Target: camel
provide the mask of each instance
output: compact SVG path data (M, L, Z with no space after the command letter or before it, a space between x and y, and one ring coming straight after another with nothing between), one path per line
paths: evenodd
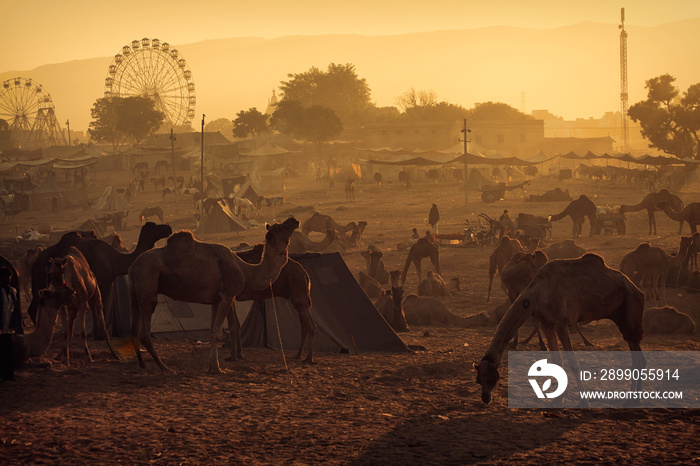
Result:
M395 270L390 272L391 280L391 289L381 294L375 304L375 306L385 319L396 332L404 332L409 330L409 328L402 304L404 292L403 288L399 283L401 275L401 271Z
M422 278L421 269L421 263L422 259L428 257L432 264L438 274L441 274L439 262L439 251L436 245L432 244L427 238L419 238L417 242L409 249L404 268L401 275L401 284L402 286L405 282L408 270L412 262L417 270L419 284Z
M653 192L646 195L641 202L635 205L620 205L620 213L624 214L628 212L637 212L646 208L648 214L649 232L648 234L651 235L653 230L653 234L657 235L655 215L655 211L660 210L659 204L665 200L671 206L673 210L680 211L683 209L683 202L679 197L671 193L666 189L662 189L658 192ZM679 226L679 235L681 234L683 223L681 219Z
M36 322L36 295L34 291L46 288L48 284L45 270L50 258L59 258L66 255L71 246L75 246L83 254L95 276L99 287L101 296L105 299L109 293L112 282L119 276L127 274L129 268L137 257L154 246L157 241L172 235L172 228L166 224L156 224L152 222L146 222L141 228L136 248L129 254L120 253L111 246L100 240L82 238L74 232L67 233L60 239L58 243L47 248L39 254L32 268L32 290L33 298L27 311L32 320Z
M573 240L566 240L562 242L553 244L547 248L546 247L543 251L550 260L563 259L575 259L584 255L588 251L578 246L576 246Z
M659 247L653 247L647 242L640 244L635 250L625 255L621 262L619 270L632 280L635 273L639 274L640 278L639 282L640 286L644 284L647 277L649 279L647 290L647 298L659 300L661 297L659 291L659 285L662 289L665 302L665 290L666 280L669 269L669 255Z
M76 247L70 247L68 253L63 258L50 258L47 273L51 278L50 288L55 289L68 285L75 293L72 303L65 307L66 311L61 313L64 332L64 346L61 354L66 364L70 366L70 345L73 335L75 321L77 317L81 326L81 333L86 359L91 362L92 358L88 347L85 320L86 311L89 305L93 315L95 329L99 326L106 337L107 344L113 356L119 359L112 347L104 319L102 299L95 277L82 253Z
M389 283L390 278L390 274L386 269L384 263L381 259L383 255L380 249L373 244L370 244L367 249L361 252L360 254L366 261L367 272L366 273L383 285Z
M146 221L148 221L148 217L156 216L162 224L164 220L163 215L163 211L160 207L156 206L157 207L145 207L141 212L139 218L142 225Z
M532 280L542 266L548 262L548 258L543 251L538 250L533 253L528 254L524 253L517 253L512 256L510 260L504 267L502 271L501 278L503 284L507 291L511 305ZM535 320L533 332L521 343L526 344L536 335L538 334L540 350L546 350L537 322ZM583 334L578 322L575 327L586 346L594 346ZM512 343L510 347L516 350L518 343L518 331L516 330Z
M127 253L127 254L131 252L124 244L119 234L115 232L99 239L109 244L113 247L113 248L119 252L123 253Z
M432 296L437 297L448 296L455 290L460 290L460 282L458 277L454 277L447 282L444 281L440 275L431 271L427 271L427 278L422 281L418 286L418 296Z
M679 312L675 308L666 306L661 308L651 308L644 313L643 323L646 334L690 334L694 332L695 326L693 319L689 315Z
M196 240L190 231L181 231L169 237L165 246L145 252L136 259L128 270L132 307L131 340L141 368L146 366L141 354L139 342L146 348L157 365L164 371L169 371L156 352L151 339L151 318L155 307L157 294L162 294L177 300L212 305L211 348L209 370L215 373L221 373L218 356L218 347L222 337L223 323L228 314L232 341L232 359L241 357L240 323L235 310L234 298L245 290L262 291L277 279L283 267L288 262L287 249L292 232L300 225L296 219L290 218L283 223L268 225L261 263L253 265L244 261L227 247L216 243L205 243Z
M352 230L357 226L355 222L351 222L343 226L342 226L337 223L329 216L318 213L314 213L311 217L304 221L301 226L301 231L308 236L310 232L319 232L325 234L328 229L334 229L341 235Z
M523 250L522 246L518 240L509 238L508 236L503 236L501 239L499 244L494 250L490 256L489 261L489 272L488 270L489 283L487 295L487 302L490 302L490 296L492 288L493 280L497 272L501 274L504 266L515 253L524 251Z
M274 296L288 299L298 314L301 328L301 339L298 353L294 358L301 359L305 342L308 336L309 345L308 354L303 362L315 364L313 357L314 341L316 326L311 313L310 280L307 272L299 262L289 258L287 262L282 268L279 277L272 283L272 287L257 291L249 289L247 283L243 291L236 297L237 301L268 299ZM247 251L235 253L244 261L251 264L256 264L262 261L264 245L260 244Z
M302 254L308 252L321 252L326 250L337 238L337 232L333 229L327 229L326 235L322 241L318 242L312 240L305 234L299 231L294 231L291 237L288 250L289 254Z
M22 334L15 334L13 337L13 365L15 369L20 367L30 358L43 356L50 346L53 338L54 329L59 311L63 306L71 304L75 295L74 291L65 285L56 289L43 289L37 291L37 296L38 318L37 324L33 332Z
M659 204L660 208L673 220L681 221L681 232L682 230L682 222L685 221L689 224L692 234L697 233L697 225L700 224L700 203L696 202L689 203L686 207L681 210L677 211L672 208L668 202L664 201Z
M591 228L590 231L590 236L593 235L595 219L596 219L596 206L587 196L581 195L578 199L571 201L567 207L563 211L558 214L549 216L548 221L557 221L569 216L570 216L573 222L573 235L574 239L580 236L582 232L582 227L586 217L588 217Z
M402 304L402 308L404 312L406 321L409 326L416 326L420 327L433 325L442 326L449 326L467 328L471 328L489 325L490 320L484 312L464 318L451 313L443 302L438 298L427 296L418 296L414 294L409 294L404 300ZM375 304L380 313L389 321L392 317L392 310L394 305L392 302L390 293L385 294Z
M646 366L640 344L643 334L644 295L624 274L607 266L601 256L589 253L578 259L552 261L542 266L538 273L510 307L501 321L482 360L473 366L477 372L477 383L482 386L481 400L485 403L491 403L491 394L500 376L498 371L505 349L519 327L533 316L537 319L548 343L548 349L559 355L558 337L565 351L573 351L569 333L569 325L608 318L616 323L632 354L634 367L640 369ZM640 387L639 381L634 381L632 389Z
M359 221L352 229L349 238L344 234L340 234L338 237L338 243L345 249L353 248L359 246L362 241L361 237L367 225L367 221Z
M351 202L355 200L355 179L351 178L348 178L345 185L346 201L350 201Z
M690 266L693 270L697 270L697 262L698 252L700 252L700 233L692 234L692 241L690 247L689 254L690 262Z
M370 299L375 299L379 297L384 291L382 286L377 280L373 278L368 274L362 271L358 272L358 283L365 293Z
M30 279L32 266L39 255L44 249L40 244L39 246L28 248L20 263L20 276L21 287L24 292L27 301L31 301L30 286Z

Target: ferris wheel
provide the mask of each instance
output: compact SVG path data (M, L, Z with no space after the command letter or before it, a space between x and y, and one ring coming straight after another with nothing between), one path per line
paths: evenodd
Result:
M143 38L123 47L120 53L116 54L110 67L105 82L105 97L122 97L145 96L154 100L156 109L166 115L164 124L174 128L189 126L195 115L196 96L192 74L185 60L179 56L179 52L167 43L154 39Z
M5 81L0 84L0 118L7 121L15 144L21 147L42 147L50 145L60 145L65 144L65 136L56 118L54 105L50 95L44 91L43 86L27 78L17 77Z

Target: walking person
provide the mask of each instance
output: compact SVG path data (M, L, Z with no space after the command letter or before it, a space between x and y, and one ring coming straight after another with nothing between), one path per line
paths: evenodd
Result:
M20 307L16 289L10 285L12 274L11 268L6 267L0 267L0 375L0 379L5 380L14 380L13 365L13 333L23 334L23 325Z
M436 204L432 204L432 206L429 212L428 221L429 224L431 225L433 234L438 234L438 228L437 224L438 224L440 218L438 208Z

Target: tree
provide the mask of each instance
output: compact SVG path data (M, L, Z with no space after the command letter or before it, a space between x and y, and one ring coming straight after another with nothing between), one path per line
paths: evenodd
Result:
M89 125L88 134L94 141L106 141L111 143L115 152L119 146L128 143L139 144L159 128L164 120L163 113L155 109L155 102L147 97L136 96L132 97L114 97L97 99L91 110L92 121Z
M278 105L271 118L271 127L281 133L312 142L320 153L324 143L338 137L344 128L341 121L332 109L316 105L304 108L300 102L283 100Z
M12 134L8 123L5 119L0 119L0 151L1 151L13 148L14 144L12 138Z
M424 91L426 90L417 91L413 88L410 89L396 98L396 102L399 108L404 112L417 107L429 107L437 105L437 96L434 91Z
M484 103L476 103L474 108L468 111L467 118L471 120L532 120L534 117L521 112L507 104L498 102L486 102Z
M267 120L267 116L258 111L255 106L247 111L243 110L237 113L237 117L233 122L233 137L244 138L250 134L253 139L255 139L255 135L264 132L269 131Z
M305 73L293 74L288 74L289 80L281 82L280 88L283 94L281 101L296 101L306 108L316 105L331 108L340 119L344 125L351 126L361 123L365 111L370 105L370 90L364 78L360 79L357 75L354 65L350 64L342 65L331 63L326 72L313 67Z
M637 103L629 108L628 114L633 121L640 123L642 136L650 142L650 147L655 147L669 154L682 158L700 159L700 83L691 85L685 93L679 98L680 91L673 84L677 79L669 74L665 74L647 81L645 86L648 91L647 99Z
M217 131L225 135L232 134L233 128L233 121L227 118L218 118L212 121L205 124L205 132L215 132Z

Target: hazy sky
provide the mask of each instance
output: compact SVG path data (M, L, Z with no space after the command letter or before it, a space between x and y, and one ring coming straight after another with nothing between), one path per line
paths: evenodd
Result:
M174 45L190 43L208 39L253 36L268 38L283 36L335 33L353 33L365 35L380 35L437 30L470 29L496 25L519 26L533 28L552 28L586 21L618 23L621 6L626 8L626 23L635 26L651 26L700 16L700 0L638 0L623 2L607 0L378 0L355 0L342 2L331 0L209 0L197 1L173 0L121 0L110 2L99 0L34 0L27 2L12 0L0 0L3 44L0 48L0 71L27 70L45 64L113 55L133 38L158 37Z

